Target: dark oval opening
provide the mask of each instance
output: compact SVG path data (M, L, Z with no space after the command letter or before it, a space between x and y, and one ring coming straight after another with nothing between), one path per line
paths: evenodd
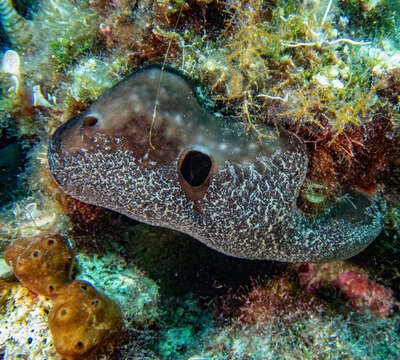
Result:
M196 187L202 185L207 179L212 167L212 159L207 155L201 152L197 151L189 151L185 156L182 162L179 170L182 176L189 185Z
M84 347L84 343L80 341L78 341L75 346L77 350L82 350Z
M63 308L60 312L61 316L66 316L68 312L67 309Z
M33 253L33 256L36 258L40 257L40 251L39 250L35 250Z
M87 127L92 127L96 125L98 121L98 119L94 116L87 116L86 118L85 116L84 122L84 126Z

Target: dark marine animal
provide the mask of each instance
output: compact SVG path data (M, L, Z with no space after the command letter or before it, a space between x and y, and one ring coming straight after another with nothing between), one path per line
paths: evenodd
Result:
M366 247L381 231L386 204L379 195L371 196L352 190L319 216L313 217L303 216L295 205L307 170L308 159L303 142L291 132L281 129L278 137L259 141L238 124L223 117L210 114L202 108L189 81L172 69L163 70L158 66L150 66L136 72L106 92L86 110L59 127L51 137L48 154L51 173L59 186L65 193L84 202L108 208L143 222L176 230L186 233L219 251L232 256L251 259L267 259L291 262L320 262L351 257ZM263 134L275 134L272 128L263 126Z

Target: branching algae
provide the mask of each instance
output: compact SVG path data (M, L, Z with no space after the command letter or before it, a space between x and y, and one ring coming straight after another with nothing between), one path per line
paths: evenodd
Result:
M377 195L373 197L353 191L317 217L305 217L297 210L296 201L307 170L308 160L304 145L294 134L281 128L279 137L271 137L261 143L241 128L205 112L199 104L189 83L174 71L163 71L157 66L151 66L135 73L109 90L85 111L60 127L51 138L48 155L51 171L57 183L66 193L82 201L111 209L143 222L181 231L224 253L242 258L290 261L318 262L350 257L365 248L381 232L385 202ZM275 130L266 126L264 132L273 135Z

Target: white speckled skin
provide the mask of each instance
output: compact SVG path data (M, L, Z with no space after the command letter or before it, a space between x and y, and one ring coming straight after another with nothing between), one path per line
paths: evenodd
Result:
M308 161L304 146L296 136L282 129L278 138L260 143L242 129L225 120L206 113L199 104L190 84L176 72L168 70L161 73L160 67L152 66L135 73L108 91L85 111L59 128L51 138L48 156L52 175L63 191L81 201L111 209L143 222L181 231L228 255L251 259L267 259L291 262L320 262L350 257L365 248L381 232L385 203L378 197L371 197L354 191L318 217L310 218L301 215L296 207L296 201L307 170ZM194 148L200 150L213 158L215 166L210 182L198 208L185 194L179 183L177 167L179 157L184 150ZM157 112L153 125L151 141L154 149L148 143L155 101L160 83ZM87 125L87 117L94 117L99 121L94 125ZM271 129L265 126L265 133L272 133Z

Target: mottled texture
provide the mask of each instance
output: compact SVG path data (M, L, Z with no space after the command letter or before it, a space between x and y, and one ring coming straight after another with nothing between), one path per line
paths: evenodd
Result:
M1 301L0 316L0 332L1 358L13 360L19 359L30 360L61 360L54 348L52 338L47 323L49 308L49 304L41 298L17 282L0 282L0 297Z
M353 191L317 217L309 218L297 211L296 201L307 170L308 160L303 143L293 134L281 128L277 139L263 139L262 145L251 132L227 119L209 114L201 107L189 82L171 69L163 72L156 66L151 66L135 73L109 90L85 111L61 126L51 138L49 148L50 171L62 190L81 201L112 209L140 221L181 231L226 254L251 259L270 259L282 261L318 262L350 257L364 248L380 233L386 203L378 196L372 197ZM274 135L273 128L259 124L259 130L265 134ZM156 100L157 108L153 118Z

